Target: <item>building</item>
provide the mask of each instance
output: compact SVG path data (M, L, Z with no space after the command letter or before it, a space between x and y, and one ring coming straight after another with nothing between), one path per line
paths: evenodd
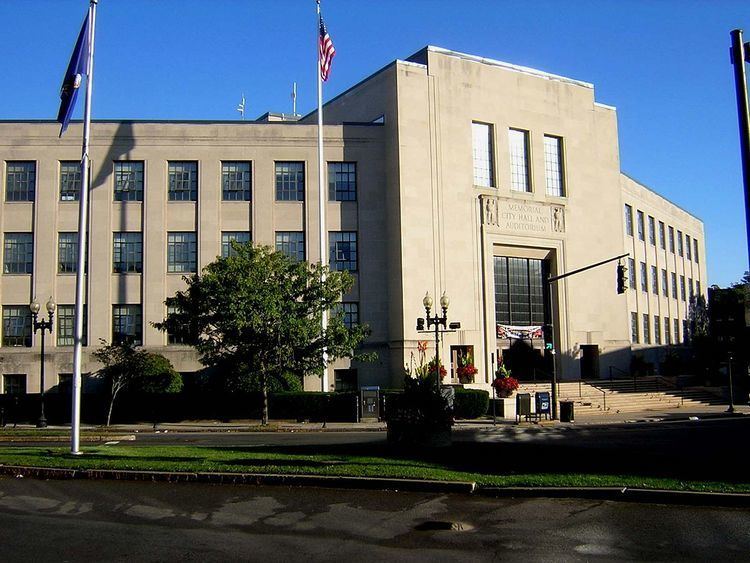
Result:
M706 287L703 223L620 172L615 108L595 102L593 85L531 69L428 46L408 59L393 62L325 104L325 154L328 191L327 225L330 266L351 271L357 282L342 304L350 321L368 323L373 332L366 346L379 354L378 363L331 366L329 377L332 389L400 385L404 366L414 362L418 341L431 338L415 330L425 293L450 296L449 321L460 321L461 329L444 335L440 357L450 359L452 380L459 361L471 358L479 370L474 385L488 387L501 356L525 379L550 370L541 326L552 322L560 378L608 377L612 370L627 371L634 349L680 341L688 302L661 281L685 280L680 291L701 293ZM164 299L183 286L182 275L198 270L227 250L229 240L248 240L276 247L302 259L318 261L317 116L313 113L298 120L272 114L254 122L97 121L92 125L90 239L88 251L85 372L97 369L89 353L99 341L127 336L169 357L181 372L199 368L192 350L150 326L165 315ZM47 387L64 380L72 370L72 317L79 190L80 125L73 125L62 140L54 122L0 121L2 273L0 285L3 391L39 391L39 336L31 334L28 304L35 295L42 303L52 294L59 305L47 366ZM618 296L614 263L554 283L551 303L544 276L566 272L629 251L634 289ZM675 253L655 233L674 233ZM321 389L318 377L307 377L306 389Z

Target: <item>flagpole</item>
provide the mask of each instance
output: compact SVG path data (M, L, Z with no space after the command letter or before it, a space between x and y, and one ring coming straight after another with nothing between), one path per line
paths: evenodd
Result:
M320 0L316 0L317 14L317 25L316 34L318 51L316 70L317 77L318 119L318 184L319 206L319 240L320 262L321 266L327 266L327 249L326 214L325 210L326 200L324 187L323 134L322 86L321 63L321 52L320 29L321 16L320 7ZM327 350L324 346L322 353L323 367L321 385L323 393L328 391L328 357ZM324 334L327 329L328 323L328 310L322 310L322 330ZM325 273L321 273L321 281L325 282Z
M81 386L82 381L81 370L81 362L83 338L83 324L85 261L88 233L88 208L90 160L89 155L91 109L91 100L93 77L93 66L96 8L98 0L90 0L89 13L89 39L83 131L81 170L81 185L79 207L78 236L78 254L77 258L74 339L71 426L71 454L80 455L80 418Z

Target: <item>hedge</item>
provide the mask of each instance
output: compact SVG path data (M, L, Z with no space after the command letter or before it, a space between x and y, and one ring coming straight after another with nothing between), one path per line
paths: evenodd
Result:
M489 405L489 392L482 390L457 388L455 393L454 406L454 417L464 419L475 419L484 416L487 412Z

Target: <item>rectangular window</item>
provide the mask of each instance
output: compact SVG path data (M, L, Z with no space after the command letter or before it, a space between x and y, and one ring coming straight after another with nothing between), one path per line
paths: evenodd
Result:
M60 201L78 201L80 197L81 181L81 163L77 161L60 161Z
M660 247L661 249L666 250L666 241L665 226L664 222L660 221L659 222L659 241Z
M356 162L328 162L328 169L329 201L356 201L357 197L356 166Z
M664 320L664 326L665 344L667 345L671 345L672 343L671 335L670 320L669 318L665 317Z
M691 240L690 236L686 234L685 237L685 250L686 258L691 261L691 253L692 249Z
M235 242L239 244L245 244L251 241L251 233L248 231L226 231L222 232L221 253L222 259L235 254L231 243Z
M3 393L10 395L22 395L26 394L26 374L3 374Z
M500 324L523 326L545 323L545 311L544 282L547 271L547 263L542 260L495 256L494 261L495 285L495 304L496 322Z
M558 137L546 135L544 137L545 163L546 191L547 195L562 197L565 195L563 175L563 166L562 139Z
M677 291L677 280L676 273L671 273L672 298L677 299L678 296Z
M280 231L275 233L275 250L282 252L294 260L299 261L305 261L305 245L304 232L294 231Z
M338 315L342 315L344 325L350 329L359 323L359 304L355 302L344 302L336 304L334 310L334 314Z
M483 123L472 122L473 172L474 170L474 185L485 187L494 187L493 147L493 129L492 125Z
M648 289L647 270L647 266L645 262L641 262L640 272L641 276L641 290L647 293Z
M651 282L652 288L651 286L652 291L655 295L659 295L658 286L658 271L656 266L651 266Z
M692 278L688 278L687 283L688 281L688 285L689 297L691 301L692 301L694 297L694 291Z
M304 167L304 162L275 162L275 175L276 201L304 201L305 181L304 176L305 172Z
M247 161L240 161L238 162L222 162L222 199L225 201L251 201L251 162Z
M681 299L682 301L686 301L686 289L685 276L681 274L680 279L680 293Z
M134 345L142 345L142 314L141 305L113 305L113 315L112 319L113 333L112 339L113 343L129 342Z
M695 291L696 295L700 297L701 295L701 288L700 281L696 280L695 283Z
M78 233L74 232L62 232L58 234L58 273L75 273L77 270L78 256ZM86 267L88 257L84 255L84 264Z
M187 273L196 272L197 268L197 245L195 232L169 232L167 238L167 273Z
M676 253L675 252L674 230L675 229L671 226L668 227L669 239L669 249L672 254Z
M690 339L691 336L689 330L689 324L687 320L683 320L682 323L682 329L683 343L688 343Z
M358 375L356 369L334 369L334 388L335 392L355 392L359 390L358 383Z
M628 259L629 263L629 287L632 289L636 289L637 279L637 275L635 265L635 260L631 258Z
M167 332L167 344L172 345L189 344L188 340L183 332L178 335ZM177 307L171 306L167 306L167 315L174 314L178 312Z
M509 129L509 142L511 173L511 191L530 192L531 190L529 174L528 144L529 135L528 131L513 129Z
M3 265L3 273L8 274L31 274L33 269L33 233L6 233L4 238Z
M664 297L668 297L669 293L668 292L668 279L667 270L662 268L661 273L661 279L662 293Z
M642 241L646 240L645 239L644 234L644 213L638 209L637 214L637 225L638 239Z
M677 233L677 242L678 254L681 258L684 254L684 248L682 232L678 230Z
M31 347L32 341L31 312L27 304L22 306L3 306L2 345L12 347Z
M638 317L638 314L635 312L631 312L631 343L639 343Z
M35 197L36 173L36 163L31 161L8 161L6 165L6 201L10 202L14 201L33 202Z
M56 314L57 336L57 346L74 346L74 331L75 309L75 305L59 305ZM83 346L87 345L87 306L84 304L83 315Z
M695 263L699 263L698 242L697 238L693 238L693 248L694 252L693 252Z
M115 232L113 235L113 273L128 273L126 272L138 273L142 273L142 233L138 232Z
M661 321L659 316L654 316L654 342L657 346L661 344Z
M649 344L651 343L649 315L644 313L643 316L643 344Z
M648 216L648 225L649 243L654 246L656 245L655 221L653 216Z
M675 344L679 344L681 342L680 337L679 324L679 320L674 318L673 322L674 332L674 342Z
M357 232L329 232L329 265L332 270L341 271L357 271Z
M198 183L198 163L194 161L170 161L168 164L168 201L197 201Z
M626 234L629 236L633 236L633 219L632 208L629 204L625 204L624 213Z
M143 201L144 187L144 163L140 161L115 161L114 164L114 201Z

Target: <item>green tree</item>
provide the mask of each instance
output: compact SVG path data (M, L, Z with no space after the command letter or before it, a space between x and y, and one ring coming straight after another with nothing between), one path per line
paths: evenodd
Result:
M345 326L342 314L332 314L325 332L321 325L323 311L332 311L354 282L347 272L331 271L328 267L296 261L268 247L233 243L233 254L209 264L201 273L185 277L188 288L167 299L166 304L174 309L163 322L154 324L157 328L182 336L196 347L202 363L207 366L246 366L258 378L263 396L263 425L268 423L268 399L269 379L282 380L291 372L301 378L307 373L321 373L324 367L323 353L325 349L329 361L345 357L361 361L370 357L356 352L369 333L367 326L357 325L350 328Z
M119 393L125 389L149 393L175 393L182 390L182 379L179 373L175 371L168 359L160 355L136 348L131 342L125 341L111 344L101 340L102 347L92 354L104 366L96 373L108 383L110 391L110 402L107 415L106 426L110 425L114 404Z

